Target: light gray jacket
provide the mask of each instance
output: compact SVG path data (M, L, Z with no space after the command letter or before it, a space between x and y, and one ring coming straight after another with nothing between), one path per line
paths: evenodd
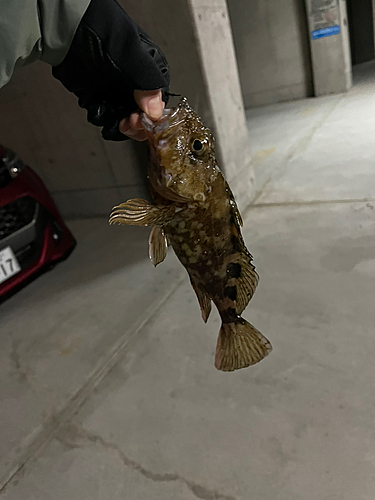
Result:
M0 0L0 88L9 81L16 67L24 65L39 59L53 65L59 64L64 58L68 51L79 23L91 0Z

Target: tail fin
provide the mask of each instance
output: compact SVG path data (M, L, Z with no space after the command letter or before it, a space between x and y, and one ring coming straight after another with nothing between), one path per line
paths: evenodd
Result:
M215 366L218 370L225 371L233 371L250 366L259 362L272 351L272 347L269 341L254 327L242 318L240 318L231 323L222 324L217 344L215 360Z

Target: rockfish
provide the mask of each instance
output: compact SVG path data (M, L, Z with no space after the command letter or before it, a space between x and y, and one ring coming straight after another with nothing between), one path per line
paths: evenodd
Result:
M150 151L150 162L148 174L151 186L153 203L140 199L133 199L113 208L109 223L143 226L152 226L149 242L149 255L155 267L165 259L168 245L171 245L178 258L187 271L201 309L203 320L207 322L211 309L211 300L216 305L222 320L215 356L215 368L224 371L232 371L250 366L262 360L272 349L270 342L254 327L240 316L253 295L258 283L259 277L252 263L253 258L247 249L241 234L242 219L233 195L217 164L214 151L214 137L183 97L177 108L166 110L159 122L152 122L144 113L141 120L147 132Z

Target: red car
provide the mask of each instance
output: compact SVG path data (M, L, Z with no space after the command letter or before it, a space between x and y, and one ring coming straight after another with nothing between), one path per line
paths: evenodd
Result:
M0 303L42 273L50 269L57 263L67 258L75 247L76 241L64 223L52 199L42 181L30 167L24 165L22 161L10 150L0 146Z

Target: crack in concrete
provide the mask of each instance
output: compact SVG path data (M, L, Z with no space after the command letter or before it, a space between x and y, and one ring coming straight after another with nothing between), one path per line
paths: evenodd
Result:
M19 343L19 341L13 340L12 343L12 348L10 354L10 358L14 366L15 371L20 381L28 381L26 370L23 369L21 364L20 355L18 351Z
M32 391L40 397L39 391L36 384L32 373L30 369L26 364L22 362L21 355L19 351L19 347L21 343L19 340L13 340L11 345L12 347L9 357L12 362L14 367L14 371L18 378L20 382L24 382L28 384Z
M42 401L46 403L49 409L49 412L54 413L54 400L52 396L49 391L45 390L41 387L37 383L30 367L26 363L22 361L21 355L19 349L21 341L17 340L12 340L12 348L9 356L13 364L15 373L21 383L26 383L37 397Z
M116 452L126 467L138 472L148 479L149 479L155 482L172 482L179 481L185 484L196 497L203 500L236 500L236 498L231 496L223 495L215 491L210 490L201 485L195 483L184 478L178 474L174 473L166 473L162 474L153 472L146 469L140 464L128 458L120 448L113 443L108 442L100 436L87 434L87 439L94 443L98 443L108 450L112 450Z
M143 477L155 482L180 482L186 485L189 490L198 498L202 500L237 500L236 497L225 495L188 480L176 473L155 473L145 468L139 463L126 456L119 446L111 442L106 441L102 436L90 433L80 426L70 423L62 429L56 438L59 442L71 449L76 448L81 448L88 442L101 446L105 449L116 453L126 468L140 473Z
M184 281L185 277L181 271L178 277L167 293L149 309L148 312L140 322L132 328L131 334L125 339L120 339L113 347L109 354L68 402L57 414L53 413L51 417L45 422L42 429L15 461L14 461L4 470L0 472L0 494L4 491L9 483L15 480L16 476L27 464L31 460L53 439L61 428L86 401L92 393L94 389L99 383L117 363L122 357L129 343L137 333L157 315L159 311L172 295ZM13 349L13 362L15 367L22 366L21 360L17 350ZM231 498L226 499L223 500L236 500ZM26 372L29 378L30 384L30 375ZM34 385L31 386L35 389Z

